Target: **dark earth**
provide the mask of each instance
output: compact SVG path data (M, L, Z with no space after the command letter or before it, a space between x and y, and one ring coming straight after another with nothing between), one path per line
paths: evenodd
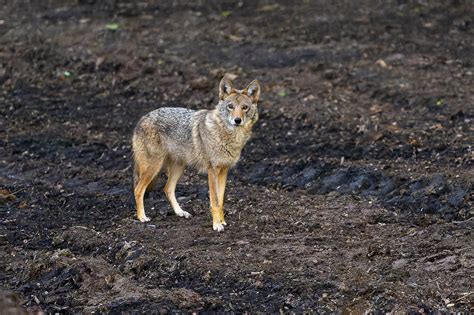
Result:
M430 1L189 1L53 1L2 1L0 8L0 307L3 312L97 312L106 313L158 311L263 312L434 312L474 311L474 200L473 196L474 160L474 6L472 0ZM183 208L194 216L187 220L174 215L163 194L164 176L144 202L151 222L143 224L136 219L132 196L131 133L140 116L161 106L184 106L195 109L212 108L217 102L218 82L227 73L242 87L256 77L261 83L260 119L237 167L230 173L226 201L228 227L222 234L212 230L206 177L188 170L178 185L177 195Z

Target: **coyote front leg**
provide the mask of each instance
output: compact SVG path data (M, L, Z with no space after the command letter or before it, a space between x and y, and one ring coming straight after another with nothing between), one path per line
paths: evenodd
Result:
M210 166L208 170L209 192L210 200L211 213L213 221L213 229L219 232L224 230L224 226L221 222L220 213L217 195L217 190L218 170Z
M218 182L217 192L218 196L218 206L219 210L220 222L223 226L227 225L224 218L224 198L226 185L226 181L228 172L228 168L227 167L223 167L219 169L218 178L217 182Z

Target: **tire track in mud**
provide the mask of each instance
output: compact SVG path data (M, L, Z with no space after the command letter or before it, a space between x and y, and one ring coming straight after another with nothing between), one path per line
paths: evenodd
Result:
M310 194L325 194L333 192L350 195L375 201L384 206L407 213L420 214L436 214L447 220L467 219L473 216L472 209L473 204L472 193L472 184L457 180L452 180L442 174L428 175L412 178L408 175L404 176L394 176L388 175L382 171L366 166L352 166L344 167L320 161L296 163L292 165L278 166L270 161L252 163L246 175L238 175L245 182L265 186L279 187L291 190L296 189L303 190ZM238 174L245 174L242 167Z
M290 122L282 116L271 117L264 113L263 118L267 124L281 126L277 142L289 144L274 149L271 154L258 149L268 140L263 136L265 131L256 131L257 136L250 145L254 152L244 152L244 161L238 164L235 173L238 179L245 183L256 185L303 191L311 195L334 193L362 198L408 215L435 214L447 220L461 220L471 218L474 214L473 180L469 176L469 160L466 161L466 173L456 176L437 167L427 172L402 172L395 169L385 171L384 160L403 158L401 165L417 164L415 157L404 158L404 150L395 151L380 149L377 144L365 153L354 144L344 142L340 144L327 142L331 137L320 134L311 127L308 131L308 124L298 120ZM293 133L293 142L298 142L293 145L284 135ZM348 158L347 162L333 162L343 157ZM377 168L371 163L375 163L382 165Z

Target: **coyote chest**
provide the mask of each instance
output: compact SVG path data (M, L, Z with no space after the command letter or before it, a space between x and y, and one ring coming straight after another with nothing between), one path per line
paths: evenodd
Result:
M223 133L216 135L214 141L208 143L209 147L208 149L209 153L209 161L212 166L220 166L233 167L238 161L240 157L242 149L246 143L250 138L251 132L242 128L240 128L235 130L231 130L227 133Z
M238 162L243 147L250 137L251 133L250 126L244 126L236 128L230 128L223 124L222 120L209 113L197 121L199 122L193 132L193 140L195 163L193 163L199 171L207 171L208 167L232 167Z

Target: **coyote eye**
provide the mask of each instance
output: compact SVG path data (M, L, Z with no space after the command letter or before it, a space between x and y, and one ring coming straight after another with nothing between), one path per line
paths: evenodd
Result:
M230 111L231 110L235 108L234 107L232 104L228 104L227 107Z
M249 108L249 106L245 105L241 107L243 108L242 109L245 111L247 111Z

